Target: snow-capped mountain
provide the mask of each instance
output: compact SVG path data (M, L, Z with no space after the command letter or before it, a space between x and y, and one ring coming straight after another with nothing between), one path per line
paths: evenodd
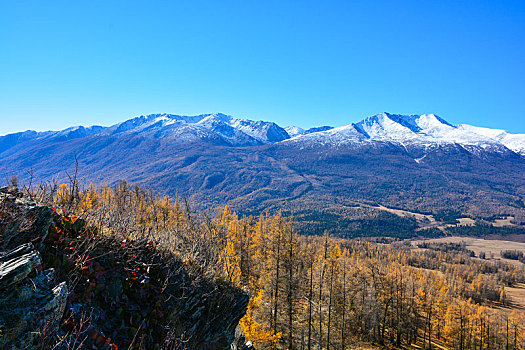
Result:
M330 126L325 126L313 127L308 129L304 129L300 127L296 126L286 126L285 129L290 137L293 137L301 135L309 134L322 131L326 131L332 129L334 128Z
M148 133L153 132L153 137L170 137L177 141L190 141L198 139L209 139L222 140L231 145L255 145L276 142L289 138L289 136L285 130L276 124L272 122L245 120L219 113L214 114L206 114L195 116L184 116L169 114L154 114L135 118L113 126L107 129L106 133L114 134L125 133L131 134Z
M477 152L488 150L501 152L510 151L525 155L525 134L512 134L502 130L477 127L464 124L456 126L433 114L413 115L402 115L382 113L364 119L359 122L335 128L324 126L307 129L295 126L282 127L272 122L246 120L219 113L193 116L185 116L170 114L154 114L136 117L109 127L93 126L89 127L77 126L58 131L35 132L29 131L7 135L0 137L0 152L23 142L64 141L80 138L101 136L128 137L140 137L150 139L161 139L174 143L185 143L203 140L230 146L254 146L282 142L302 147L323 146L364 145L376 142L384 142L400 145L406 148L426 150L445 145L460 145L470 151Z
M203 205L217 205L228 204L240 211L279 209L286 206L312 220L327 220L328 229L335 210L355 207L355 202L373 204L426 213L449 209L458 210L474 219L501 215L525 218L525 135L512 134L501 130L481 128L467 125L453 125L433 114L417 115L399 115L383 113L366 118L359 122L334 128L326 126L308 129L297 127L283 128L273 122L245 120L217 113L192 116L157 114L141 116L107 127L74 127L59 131L34 132L28 131L0 137L0 179L6 180L16 173L21 183L37 183L49 181L68 182L78 160L78 175L83 184L116 184L122 179L145 186L161 193L188 197ZM345 222L341 229L352 226L352 222Z
M356 129L360 131L372 140L395 141L402 143L439 144L449 144L454 143L462 145L474 145L478 146L498 144L499 142L483 135L464 129L452 125L443 119L433 114L417 115L395 115L386 113L382 113L377 115L370 117L354 125Z
M290 138L286 131L275 123L271 122L246 120L219 113L193 116L185 116L170 114L154 114L136 117L109 127L94 126L88 127L80 126L72 127L59 131L47 131L43 132L29 131L0 136L0 153L18 144L26 142L64 141L77 138L103 136L113 136L119 138L139 137L154 139L164 139L176 143L187 143L202 140L211 141L215 143L233 146L251 146L277 142Z
M293 137L304 134L305 133L305 129L302 128L297 126L288 126L284 128L290 137Z
M306 130L305 130L304 134L308 134L318 132L330 130L334 128L335 127L329 126L320 126L318 127L313 127Z
M525 155L525 134L512 134L500 129L494 129L472 126L464 124L459 124L457 128L490 138L490 139L495 140L502 144L509 149L515 152Z
M86 127L82 126L71 127L58 131L50 131L38 132L31 130L0 136L0 153L14 146L28 142L32 142L36 141L40 142L51 141L57 142L70 140L78 138L82 138L99 133L107 128L104 127L95 125L95 126Z
M386 113L382 113L366 118L360 122L328 130L308 134L304 133L289 140L288 142L309 146L314 145L329 145L338 146L352 144L357 145L372 141L389 142L408 147L433 148L437 146L457 144L471 150L476 148L483 149L491 149L495 151L501 151L510 150L525 155L525 135L511 134L502 130L489 129L464 125L454 126L443 119L433 114L415 115L398 115Z

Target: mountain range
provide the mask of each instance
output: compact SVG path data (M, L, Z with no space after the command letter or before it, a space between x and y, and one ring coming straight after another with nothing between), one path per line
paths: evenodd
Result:
M453 125L433 114L416 115L376 114L359 122L338 127L323 126L305 130L296 126L282 127L272 122L247 120L217 113L192 116L157 114L137 117L111 126L72 127L59 131L26 131L0 137L0 175L4 180L15 174L23 181L65 181L74 170L76 156L79 164L79 175L84 184L116 183L123 179L152 188L160 193L188 197L196 206L210 208L226 204L243 213L256 213L262 210L280 210L295 215L307 231L314 233L326 228L342 232L362 231L371 224L371 232L384 221L410 227L423 228L444 213L486 222L508 218L512 225L521 227L525 220L525 135L467 125Z

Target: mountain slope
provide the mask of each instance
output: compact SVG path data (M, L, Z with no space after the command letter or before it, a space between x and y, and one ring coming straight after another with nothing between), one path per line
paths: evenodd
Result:
M407 116L383 113L366 118L355 124L350 124L343 127L332 129L327 133L317 133L309 138L305 134L301 140L305 142L323 139L323 143L327 144L328 139L334 139L336 144L352 141L363 142L362 138L358 139L354 136L356 131L369 140L398 143L407 146L417 146L425 148L448 144L458 144L464 146L473 146L485 148L489 147L502 151L505 146L500 140L492 138L484 134L477 132L472 128L470 129L465 126L457 127L450 124L441 118L432 114L426 115L413 115ZM525 146L525 138L522 145Z
M186 142L201 139L220 140L229 144L237 146L242 145L253 145L280 141L290 137L285 130L272 122L244 120L218 113L214 114L193 116L183 116L168 114L156 114L138 117L113 126L104 131L103 134L111 135L126 134L136 134L152 133L152 136L157 138L164 137L171 137L178 142Z
M229 204L237 211L247 213L267 209L288 211L311 223L311 227L329 217L355 220L338 229L345 230L359 220L378 213L369 206L365 210L362 204L377 205L424 213L438 213L443 210L452 210L474 218L489 218L495 216L513 216L516 223L525 222L525 157L519 151L525 148L521 135L504 134L468 126L453 126L435 115L405 116L383 113L365 119L358 123L311 132L305 131L293 137L286 130L271 122L243 120L221 114L211 114L187 117L168 114L142 116L105 128L81 128L58 132L27 132L0 137L0 175L4 180L15 174L26 181L32 172L33 183L52 178L67 182L66 167L70 175L74 172L75 154L79 164L79 175L84 183L114 183L124 179L144 185L162 193L186 196L205 206Z
M509 149L513 151L521 154L525 154L525 134L512 134L500 129L492 129L472 126L464 124L460 124L457 128L464 130L491 138L493 140L497 141Z

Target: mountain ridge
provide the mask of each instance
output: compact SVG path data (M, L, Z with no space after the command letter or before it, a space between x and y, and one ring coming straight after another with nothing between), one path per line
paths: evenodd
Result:
M342 218L339 230L348 230L355 226L355 222L371 216L383 219L372 207L378 205L415 212L439 214L443 210L450 210L475 219L512 216L517 224L525 223L525 153L521 153L522 135L461 125L455 126L432 114L405 116L382 113L355 123L334 128L328 127L306 130L292 137L283 127L271 122L245 120L217 113L187 117L167 114L140 116L109 127L71 128L56 132L27 132L0 137L0 178L6 180L16 174L23 183L37 183L51 179L58 182L67 182L78 160L78 175L82 184L116 184L123 179L151 188L161 194L184 196L208 208L215 208L227 204L239 213L253 213L263 210L290 212L317 231L324 229L315 223L325 220L327 224L337 221L322 218ZM357 209L356 203L369 204L373 206Z
M281 142L295 138L295 141L320 143L327 145L329 140L317 140L325 135L329 139L338 139L338 142L362 142L367 141L354 133L352 128L369 140L401 143L405 145L427 147L433 144L450 144L455 143L466 146L491 147L495 148L502 146L514 152L525 155L525 134L513 134L504 130L479 127L465 124L453 125L435 114L411 115L402 115L383 112L366 118L356 123L352 123L338 127L323 126L306 129L295 126L282 127L273 122L242 119L219 113L185 116L167 113L143 115L107 127L95 126L86 127L82 126L70 127L63 130L38 132L32 130L0 136L0 152L20 142L45 138L60 138L64 140L100 134L146 133L153 131L152 137L173 137L176 142L189 142L200 138L213 140L234 146L250 146ZM335 135L341 131L344 135Z

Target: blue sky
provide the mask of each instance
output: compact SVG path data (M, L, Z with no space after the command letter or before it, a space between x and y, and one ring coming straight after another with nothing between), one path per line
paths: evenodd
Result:
M21 1L0 1L0 134L30 129L42 130L59 129L74 125L110 125L138 115L161 112L188 114L219 112L257 120L272 120L284 126L344 125L383 111L408 114L435 113L452 123L467 123L525 133L525 1L258 1Z

